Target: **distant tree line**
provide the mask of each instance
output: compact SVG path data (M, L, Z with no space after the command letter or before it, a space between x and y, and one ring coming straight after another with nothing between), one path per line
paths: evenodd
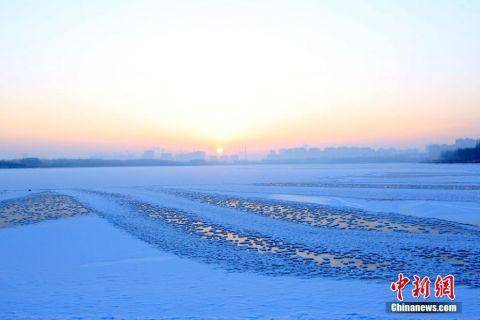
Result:
M42 163L40 159L36 158L22 158L24 159L4 160L0 160L0 168L32 168L41 167Z
M456 150L443 152L441 155L440 162L447 163L480 163L480 142L473 148L461 148Z
M121 160L90 159L50 159L28 158L22 158L24 159L4 160L0 160L0 168L48 168L71 167L111 167L142 166L170 166L193 165L199 165L208 164L204 161L187 161L183 162L177 161L172 161L153 159L143 159Z

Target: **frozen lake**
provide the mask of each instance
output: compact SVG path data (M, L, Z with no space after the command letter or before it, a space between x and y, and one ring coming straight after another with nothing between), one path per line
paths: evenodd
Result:
M35 169L0 170L0 319L102 318L169 319L173 318L202 319L246 318L259 319L317 319L321 318L368 319L417 318L412 316L385 313L385 302L395 301L395 294L388 289L398 273L428 275L433 280L437 274L454 274L457 281L456 300L463 303L463 313L451 315L433 315L432 318L474 318L480 310L480 165L403 164L267 165L245 166Z

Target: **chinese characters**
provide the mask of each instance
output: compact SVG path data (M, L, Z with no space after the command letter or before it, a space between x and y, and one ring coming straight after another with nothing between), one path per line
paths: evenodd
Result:
M454 276L450 274L443 277L438 274L434 283L435 297L438 298L447 297L451 300L455 300L455 293ZM431 280L427 275L422 278L418 275L414 275L412 285L413 283L412 295L414 298L418 298L422 296L425 300L430 297ZM398 276L397 281L391 283L390 287L391 291L397 292L396 293L397 298L399 301L403 301L403 291L407 285L411 282L409 278L400 273Z

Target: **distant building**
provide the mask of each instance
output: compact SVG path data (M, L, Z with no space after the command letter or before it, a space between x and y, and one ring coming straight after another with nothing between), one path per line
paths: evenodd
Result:
M142 155L142 158L145 159L154 159L155 157L155 151L152 149L148 149L150 150L145 150Z
M456 147L459 148L474 148L480 141L479 139L463 138L459 138L461 139L456 139L455 144Z
M176 154L175 159L178 161L184 162L199 161L204 161L206 157L206 153L202 151L195 151L193 152Z
M174 159L174 157L172 153L168 153L165 152L161 153L159 158L161 159L159 160L173 161Z
M367 147L328 147L323 149L317 148L299 147L301 148L285 148L277 151L273 150L266 156L266 161L277 162L305 162L328 161L347 160L351 161L366 160L372 161L370 160L392 161L396 160L401 161L418 160L423 157L418 151L417 149L409 149L403 150L392 148L385 148L375 149Z
M96 159L115 160L123 160L134 159L138 159L138 153L137 155L132 153L124 152L116 152L112 153L99 153L93 154L88 157L91 159Z
M426 152L429 158L431 159L435 159L439 158L442 153L448 151L452 151L456 149L455 145L439 144L432 144L426 146Z
M454 144L448 145L450 144L432 144L427 146L426 149L427 154L430 159L439 159L443 152L452 151L463 148L474 148L480 141L479 139L463 138L459 138L461 139L456 139Z

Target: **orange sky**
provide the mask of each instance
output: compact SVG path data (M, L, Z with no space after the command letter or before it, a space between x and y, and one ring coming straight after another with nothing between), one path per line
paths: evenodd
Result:
M88 156L95 153L136 152L155 147L173 151L204 150L212 154L221 145L227 154L238 153L246 144L250 152L259 154L275 148L305 145L316 146L343 145L421 147L430 142L451 142L455 137L480 136L480 39L474 30L480 30L480 23L476 17L480 6L473 3L461 6L451 2L436 1L436 6L423 6L413 1L394 3L370 1L355 3L346 8L334 0L317 3L297 1L251 3L193 2L107 2L100 4L36 4L9 3L1 4L0 31L0 157L14 157L25 153L40 156Z

